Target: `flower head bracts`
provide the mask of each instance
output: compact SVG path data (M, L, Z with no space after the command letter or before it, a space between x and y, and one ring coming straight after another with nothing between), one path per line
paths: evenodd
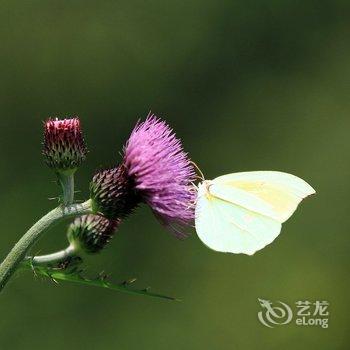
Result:
M96 253L103 249L105 246L111 239L116 230L120 223L120 220L110 220L101 216L97 215L90 214L77 217L70 225L67 233L68 239L73 245L87 253Z
M140 200L134 189L134 185L132 180L128 175L125 167L123 164L114 168L103 170L96 173L93 178L90 184L90 194L92 201L92 205L94 213L98 213L110 219L124 218L129 215L138 204Z
M83 137L80 124L80 120L77 118L65 119L61 120L57 119L48 119L44 124L44 143L43 152L47 165L51 168L59 172L75 171L85 159L87 151Z

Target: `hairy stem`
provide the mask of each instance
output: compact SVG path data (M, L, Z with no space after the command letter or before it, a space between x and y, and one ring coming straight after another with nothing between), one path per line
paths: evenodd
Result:
M15 245L0 266L0 291L3 289L10 278L14 273L30 248L38 241L46 230L66 217L71 217L91 212L91 204L89 200L81 204L75 204L64 207L65 206L60 206L54 209L45 215L30 228Z
M58 172L57 175L58 180L62 188L62 194L63 204L65 205L69 205L73 203L74 199L74 173L67 174Z
M68 259L72 257L76 256L76 252L75 247L71 245L66 248L66 249L49 254L30 257L28 257L25 259L31 261L32 266L42 265L46 265L57 264L61 262L65 262Z

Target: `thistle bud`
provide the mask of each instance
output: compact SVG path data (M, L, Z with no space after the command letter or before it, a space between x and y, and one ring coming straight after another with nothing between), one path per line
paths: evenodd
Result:
M135 207L139 204L140 200L134 189L134 185L131 178L128 175L124 165L120 165L115 168L104 170L96 173L93 178L90 184L90 194L92 202L92 208L94 213L98 213L110 219L124 218L132 212Z
M85 159L87 152L80 125L80 121L78 118L66 119L60 120L56 118L47 120L44 124L44 144L43 153L45 157L45 160L48 166L58 172L72 173L78 168Z
M120 223L120 220L108 220L108 219L98 215L88 214L90 215L84 215L76 218L70 225L67 232L67 236L70 243L77 249L91 254L101 251L111 239Z

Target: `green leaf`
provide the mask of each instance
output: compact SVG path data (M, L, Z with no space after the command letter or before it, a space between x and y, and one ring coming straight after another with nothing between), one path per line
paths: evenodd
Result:
M83 270L75 268L71 269L52 268L44 266L34 266L29 264L25 267L31 267L35 275L40 275L50 279L57 283L60 281L70 282L83 285L103 288L124 293L136 295L141 295L156 298L164 299L168 300L179 301L179 299L169 296L161 294L150 292L150 288L148 287L144 289L136 289L129 286L137 280L135 278L124 281L119 284L115 284L109 281L107 276L103 273L99 274L96 278L89 278L83 275Z

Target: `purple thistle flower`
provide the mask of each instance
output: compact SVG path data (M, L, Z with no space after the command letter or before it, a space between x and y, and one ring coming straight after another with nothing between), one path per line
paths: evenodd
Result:
M152 209L158 219L167 227L180 238L186 236L182 227L192 223L194 218L194 204L196 191L193 183L195 180L195 170L189 158L183 149L181 142L175 135L172 129L163 121L153 115L149 115L145 121L137 124L125 146L124 153L124 165L126 166L129 177L133 180L135 188L141 197Z

